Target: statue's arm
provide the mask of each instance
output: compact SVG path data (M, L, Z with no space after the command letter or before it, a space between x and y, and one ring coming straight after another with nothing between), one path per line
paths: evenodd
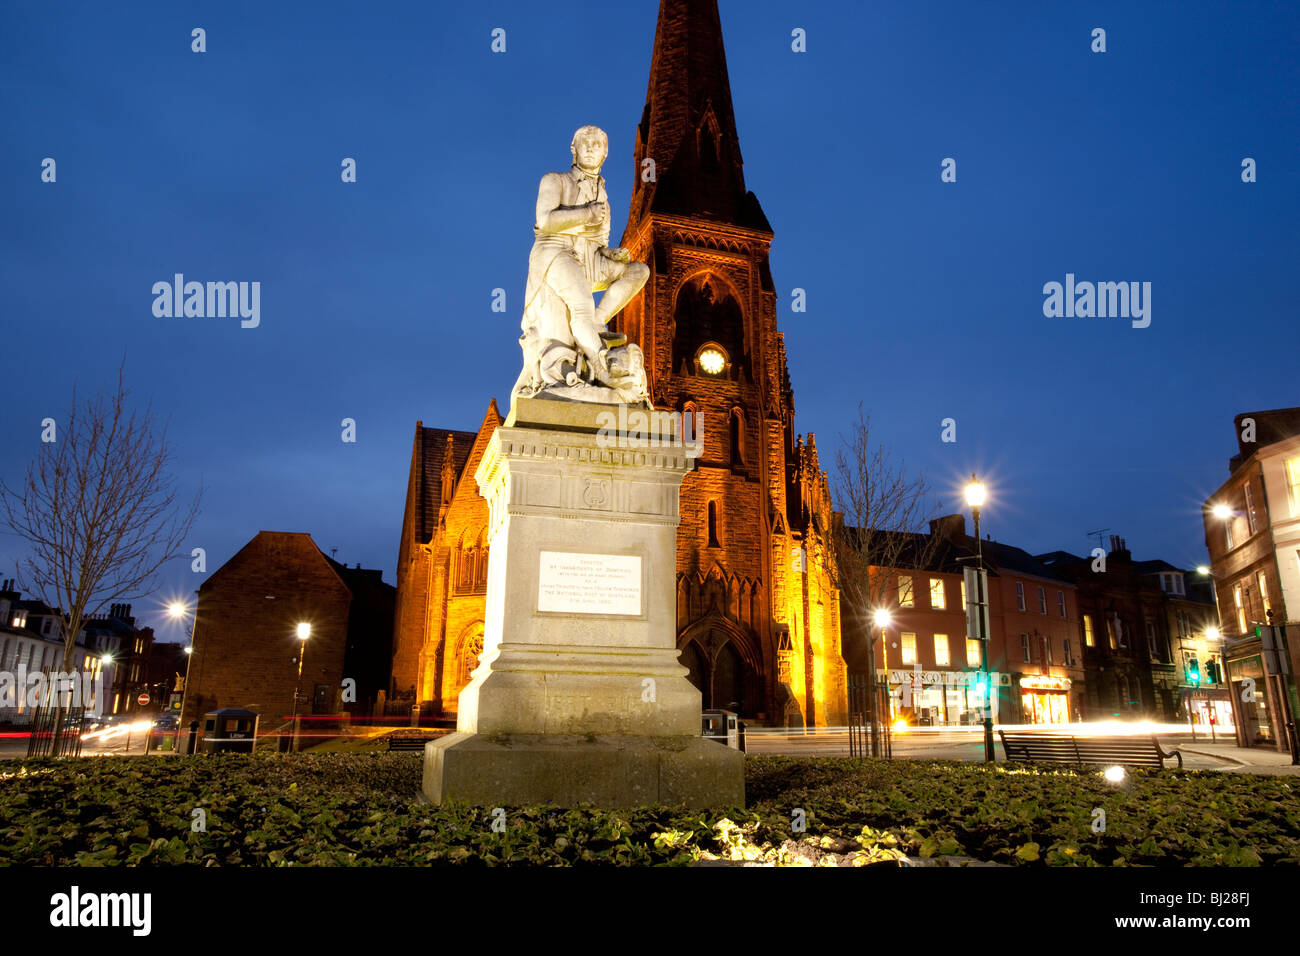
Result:
M563 193L561 176L555 174L547 174L541 181L536 209L536 228L543 233L558 233L576 226L589 224L596 221L600 214L596 203L590 203L577 206L565 206L561 204Z

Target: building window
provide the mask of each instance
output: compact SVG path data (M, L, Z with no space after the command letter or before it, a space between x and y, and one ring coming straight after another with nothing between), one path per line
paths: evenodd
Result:
M904 632L901 635L901 659L903 664L914 664L916 661L916 633Z
M1041 586L1037 588L1040 610L1040 614L1047 615L1047 602L1045 589Z
M910 575L900 575L898 578L898 603L900 607L909 607L914 607L913 580Z
M1258 571L1257 576L1258 588L1266 619L1268 614L1271 610L1271 605L1269 601L1266 576L1263 571Z
M708 502L707 526L708 532L708 546L713 547L720 547L717 524L717 510L715 501Z
M1257 531L1257 522L1251 486L1248 480L1244 487L1244 491L1247 521L1250 535L1254 535Z
M27 612L24 610L20 610L14 612L11 622L11 626L18 628L25 628L27 620Z
M1027 662L1031 661L1031 651L1029 638L1028 634L1021 633L1023 660Z
M1231 514L1224 520L1225 538L1225 544L1226 550L1232 550L1235 545L1233 531L1233 525L1235 521L1235 514Z
M1108 641L1108 644L1111 650L1117 649L1117 645L1115 631L1115 625L1112 617L1107 617L1105 622Z
M1066 603L1065 596L1063 591L1058 591L1058 612L1061 619L1066 619L1067 617Z
M1242 585L1236 584L1233 588L1233 596L1237 619L1238 629L1238 634L1245 634L1247 629L1246 624L1247 620L1244 606Z
M466 638L462 646L460 676L462 684L467 684L471 679L471 674L478 667L479 659L483 652L483 633L476 628L474 632Z
M975 668L980 666L981 662L980 641L978 639L966 638L966 666L969 668Z
M1015 588L1016 586L1017 606L1020 611L1025 611L1026 607L1024 591L1024 587L1022 582L1016 582Z
M946 608L944 584L943 579L930 578L930 603L932 608L941 610Z
M963 575L960 582L960 588L961 604L963 611L968 605L968 600L965 580L965 576ZM1298 553L1298 559L1300 559L1300 553Z
M1070 643L1068 639L1063 639L1063 664L1066 666L1073 666L1073 661L1070 652Z
M935 662L936 666L949 666L951 662L948 635L944 634L934 634L934 644Z
M1122 620L1116 614L1115 623L1115 629L1118 642L1120 648L1129 649L1127 633Z
M1152 621L1145 622L1149 653L1153 659L1159 659L1160 657L1157 647L1155 626Z
M1300 514L1300 456L1286 461L1285 465L1291 516L1294 517Z
M1095 647L1095 636L1093 626L1092 616L1084 613L1083 617L1084 639L1086 647Z
M734 409L730 416L730 446L731 462L733 466L740 466L744 464L745 450L745 432L743 414L739 409Z

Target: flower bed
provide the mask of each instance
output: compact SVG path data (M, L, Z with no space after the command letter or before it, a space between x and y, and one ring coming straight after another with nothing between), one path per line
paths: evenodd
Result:
M501 833L488 809L431 805L419 801L421 755L360 753L49 759L0 763L0 863L38 865L481 865L686 864L715 858L799 865L896 863L901 857L964 857L1016 865L1300 865L1300 802L1292 778L1188 771L1139 772L1117 787L1094 773L940 762L747 757L747 808L722 808L708 813L652 808L622 811L505 808Z

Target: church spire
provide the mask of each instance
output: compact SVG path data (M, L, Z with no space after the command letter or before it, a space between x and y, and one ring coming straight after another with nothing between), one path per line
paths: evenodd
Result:
M717 0L661 0L644 111L638 128L636 150L636 176L628 223L633 227L653 212L702 218L768 232L772 231L755 196L745 190L742 161L734 115ZM653 181L645 181L649 176L647 159L653 160Z

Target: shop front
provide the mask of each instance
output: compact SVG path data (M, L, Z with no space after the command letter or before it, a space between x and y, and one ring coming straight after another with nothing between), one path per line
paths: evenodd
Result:
M887 675L889 690L891 724L900 721L914 727L978 725L982 723L983 696L976 684L977 672L961 671L890 670ZM1008 687L1009 675L994 673L992 677L995 686ZM997 694L994 703L994 720L998 719Z
M1069 694L1072 684L1069 678L1040 675L1022 675L1019 680L1022 722L1029 724L1065 724L1071 721Z
M1230 691L1225 687L1202 688L1185 686L1181 689L1181 718L1189 722L1195 733L1216 737L1219 733L1234 737L1236 728Z
M1227 673L1231 688L1230 705L1235 711L1235 727L1239 746L1278 747L1279 736L1273 717L1274 706L1271 684L1265 677L1261 653L1248 654L1227 659ZM1257 650L1259 642L1253 642Z

